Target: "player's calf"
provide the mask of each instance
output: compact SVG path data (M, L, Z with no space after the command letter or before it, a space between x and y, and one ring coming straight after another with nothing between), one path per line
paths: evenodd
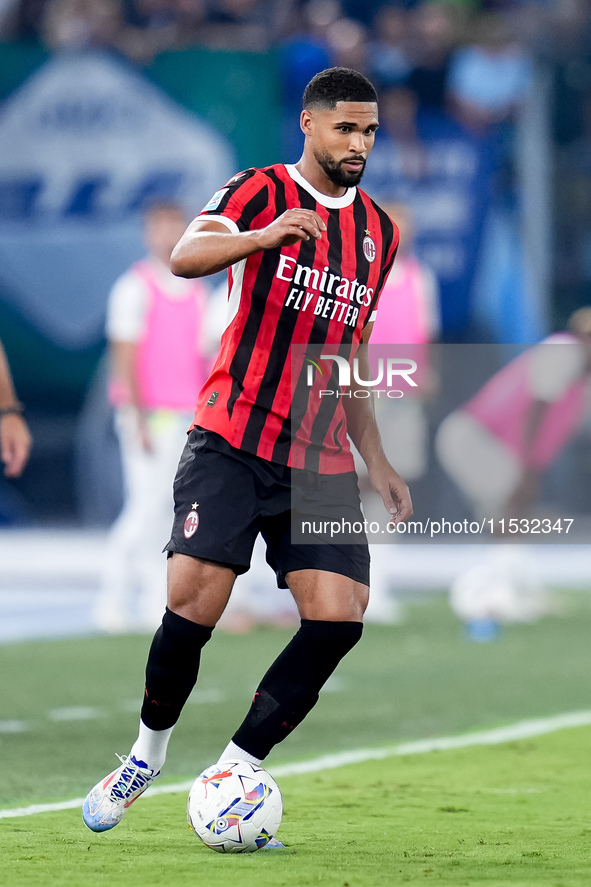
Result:
M247 716L233 738L232 743L258 760L263 760L277 743L285 739L306 716L317 702L320 690L342 659L355 645L361 637L363 625L359 622L334 622L303 619L299 630L265 675L258 688Z
M149 654L146 670L146 690L141 712L141 721L152 730L157 731L168 729L176 724L182 709L196 682L200 663L200 654L203 647L211 637L213 628L195 623L173 612L167 608L161 624L154 637Z

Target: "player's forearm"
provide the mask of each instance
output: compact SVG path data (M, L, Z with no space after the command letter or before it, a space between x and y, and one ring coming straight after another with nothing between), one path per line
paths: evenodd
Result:
M136 343L114 341L110 342L112 369L115 379L122 384L125 390L130 404L136 407L139 412L143 411L144 407L141 395L141 391L137 368L137 357L138 347Z
M200 231L186 234L177 245L172 253L170 265L172 273L179 277L190 278L202 277L219 272L261 250L260 231L256 230L236 234L207 231Z
M14 406L18 403L9 367L2 344L0 342L0 409L8 409Z
M365 386L360 386L354 379L351 386L351 396L343 399L347 421L348 434L369 470L373 467L386 460L376 419L373 392ZM356 358L359 364L361 378L367 379L372 378L367 345L369 341L373 327L373 323L367 326L364 332L362 347L357 351ZM356 396L357 391L363 392L360 396ZM366 397L368 393L372 393L370 397Z
M343 398L343 402L347 420L347 428L348 434L369 470L386 460L378 427L375 416L373 397L355 398L355 389L351 388L351 398ZM363 389L366 393L368 388Z

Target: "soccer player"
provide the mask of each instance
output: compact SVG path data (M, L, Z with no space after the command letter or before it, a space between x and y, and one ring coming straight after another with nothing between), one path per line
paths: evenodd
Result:
M27 425L22 416L23 408L17 399L8 363L4 349L0 341L0 460L4 465L4 476L12 478L20 476L28 460L32 442L31 436Z
M315 76L304 91L301 125L306 140L302 157L293 167L279 164L238 174L219 190L188 228L172 254L172 272L191 279L229 268L228 318L217 361L199 397L193 426L175 480L175 517L168 549L168 607L150 649L138 740L119 768L90 791L83 808L84 822L96 832L112 828L162 769L170 735L197 678L200 654L224 610L237 575L248 570L253 543L261 532L279 585L288 587L298 606L302 626L261 680L248 713L219 759L259 762L302 721L318 700L319 691L347 652L360 640L369 591L369 557L366 541L350 544L292 544L290 529L292 480L328 500L347 501L347 491L354 491L357 517L361 518L358 489L346 430L366 463L371 483L382 497L391 521L404 521L412 512L408 488L384 456L371 402L367 399L326 397L309 402L305 411L292 395L305 385L307 366L292 383L290 345L359 345L369 339L380 292L394 259L399 233L390 219L358 186L378 128L376 93L371 83L356 71L334 67Z
M115 412L124 478L125 503L108 536L101 579L101 589L93 610L95 625L111 634L124 633L135 627L132 617L133 592L137 580L139 599L137 627L153 630L160 624L165 598L165 564L161 554L163 536L168 532L172 493L170 485L194 410L196 397L208 375L203 343L208 290L202 280L187 280L172 275L169 266L171 253L188 222L180 205L161 201L150 204L144 212L143 231L147 257L133 264L114 284L108 300L107 327L111 366L109 392Z

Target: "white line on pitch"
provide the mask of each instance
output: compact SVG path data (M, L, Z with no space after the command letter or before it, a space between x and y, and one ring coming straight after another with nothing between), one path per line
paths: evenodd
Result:
M591 726L591 711L580 711L532 720L522 721L503 727L453 736L418 740L385 747L361 749L326 755L308 760L271 766L273 777L312 773L337 768L351 764L384 759L397 756L413 755L483 745L494 745L538 736L574 727ZM81 807L84 797L62 802L32 805L27 807L0 810L0 819L21 817L44 812L54 812ZM145 794L151 796L189 791L194 780L151 787Z
M58 722L63 721L75 721L95 719L101 717L101 713L99 709L93 707L83 706L70 706L51 710L46 714L50 720Z
M16 720L4 720L0 722L0 733L18 733L25 732L28 728L27 722Z

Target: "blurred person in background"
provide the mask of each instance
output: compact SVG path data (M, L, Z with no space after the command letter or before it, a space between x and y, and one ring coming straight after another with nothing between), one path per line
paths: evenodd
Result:
M415 235L412 209L407 204L398 202L384 202L383 207L400 229L400 243L396 261L387 279L372 334L371 344L427 344L437 340L440 330L439 284L431 269L419 260L414 251Z
M184 47L203 42L207 35L207 5L206 0L177 0L175 5L176 11L176 47Z
M121 5L119 0L49 0L43 12L42 31L44 42L49 49L111 48L116 46L124 25Z
M157 53L174 47L179 37L178 3L174 0L124 0L123 11L127 25L120 34L117 42L118 48L134 60L145 63L151 61Z
M368 68L368 56L367 29L358 21L348 18L341 18L328 28L327 35L333 56L338 66L351 67L365 72Z
M591 289L591 210L591 24L589 6L584 0L561 0L551 5L548 11L549 19L542 51L546 68L551 73L550 106L553 147L552 185L554 197L553 236L554 253L553 257L555 302L563 313L589 301Z
M405 477L414 482L425 474L428 464L428 425L423 402L434 385L430 366L425 366L426 346L438 339L440 331L439 285L434 273L414 254L414 226L411 208L405 203L384 203L383 208L399 227L400 240L397 258L385 283L372 333L370 348L382 356L384 349L374 347L395 344L420 346L414 357L428 377L423 374L420 383L420 393L394 401L375 400L375 409L382 436L383 447L389 461L399 466ZM392 555L390 544L374 544L370 546L372 562L372 591L366 614L367 621L392 624L400 619L399 607L394 595L396 570ZM370 522L376 520L378 503L369 486L367 472L361 460L356 458L356 467L362 487L368 494L364 506L365 516ZM412 358L413 353L403 352Z
M531 63L523 48L511 33L505 19L497 14L482 14L476 18L473 43L456 50L451 61L448 82L448 93L450 110L463 125L477 134L485 134L496 125L511 119L523 101L532 77Z
M405 83L401 83L388 89L380 95L380 129L376 142L378 153L382 150L397 157L397 164L403 176L411 180L423 178L427 171L427 159L418 126L419 112L418 98L414 90Z
M537 497L540 477L579 430L588 407L591 370L591 307L583 307L570 316L567 331L555 333L521 354L496 373L469 401L454 411L443 421L436 435L436 453L443 467L468 500L477 519L523 518Z
M411 69L408 47L408 17L405 10L396 6L385 5L380 8L375 17L372 28L374 36L369 45L369 67L372 75L379 89L384 90L399 83L404 82L410 73Z
M281 4L274 3L273 0L210 0L208 11L208 45L223 48L265 51L277 36L277 21L281 18L279 8Z
M444 112L445 106L451 55L460 34L459 10L450 4L432 3L424 3L410 12L410 37L412 69L407 82L416 95L420 106L435 111Z
M380 8L391 3L393 0L342 0L344 14L351 18L356 19L365 25L370 26L376 14ZM407 5L404 1L401 5ZM415 0L410 0L411 4Z
M22 415L23 409L17 398L9 366L3 346L0 340L0 458L4 466L4 476L11 478L19 477L28 461L32 440L28 427Z
M0 0L0 40L4 41L13 38L17 30L19 6L20 6L19 0Z
M39 36L39 26L42 18L42 14L48 0L0 0L0 41L19 40L37 40Z
M470 503L477 520L494 520L499 539L511 544L495 544L476 565L460 573L450 585L451 608L465 625L467 638L473 641L494 641L501 622L528 622L549 611L541 585L534 575L535 560L522 541L528 537L511 531L511 520L516 522L529 515L538 495L540 477L581 428L589 403L591 372L591 306L575 311L569 320L567 332L555 333L511 361L491 378L469 401L446 418L436 434L436 450L440 463ZM558 519L541 516L540 532L548 532ZM503 519L508 521L501 532L499 521Z
M172 506L172 483L187 431L191 423L196 397L206 377L204 322L208 289L201 280L187 280L173 276L169 269L170 254L187 226L184 214L177 204L161 202L152 204L144 214L144 239L148 254L117 280L109 296L107 329L111 358L110 398L116 410L116 426L121 448L126 499L121 513L111 530L107 542L101 588L94 610L96 626L113 634L136 628L152 628L160 622L165 604L165 557L160 553L168 537ZM139 585L140 598L133 612L133 591Z
M93 48L115 50L140 63L150 63L156 54L186 42L188 36L196 37L206 13L204 0L134 0L125 4L120 0L48 0L42 19L41 28L44 42L50 49ZM192 29L186 35L183 31L184 27Z

